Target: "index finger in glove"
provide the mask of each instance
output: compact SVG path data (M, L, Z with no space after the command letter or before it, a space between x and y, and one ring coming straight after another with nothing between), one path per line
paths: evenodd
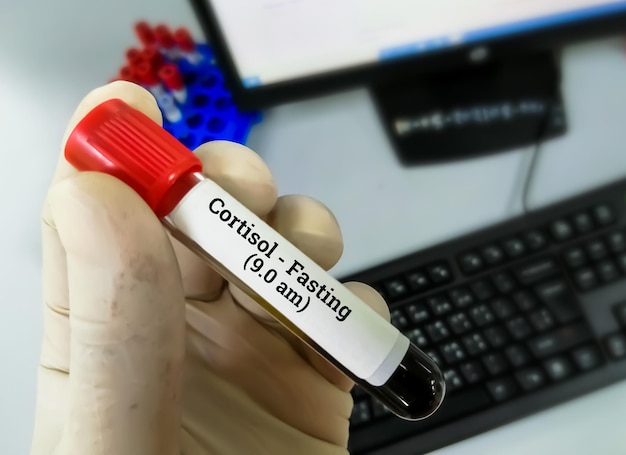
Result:
M65 444L82 434L81 442L105 443L107 439L96 431L86 431L95 419L100 419L99 425L108 425L107 412L97 412L97 405L104 406L107 395L113 404L116 394L103 389L117 382L118 389L125 389L117 398L133 399L132 389L124 380L144 388L148 395L157 392L143 376L126 376L127 368L141 367L142 363L134 364L135 354L157 362L172 360L168 386L173 391L178 385L176 366L182 359L182 335L178 345L174 333L164 334L184 327L182 295L176 261L158 220L129 188L112 178L93 174L79 175L61 154L48 198L42 213L44 293L44 337L40 365L36 424L33 439L33 453L49 453L58 446L63 433ZM159 125L162 118L153 97L139 86L125 82L116 82L92 91L79 105L68 126L66 138L83 116L100 103L112 98L119 98L147 115ZM135 329L146 329L151 318L159 317L159 304L171 301L173 313L168 315L171 326L155 329L165 341L171 335L171 346L151 358L149 348L158 351L163 343L146 344L144 350L125 350L122 355L114 342L133 338ZM160 259L152 264L156 270L168 270L168 278L158 284L170 287L151 302L146 285L138 286L131 272L147 262L141 260L144 252L153 248ZM142 433L131 418L130 424L124 423L129 432L139 435L134 441L140 441ZM84 449L81 453L98 453L103 447ZM117 369L109 363L117 354ZM111 440L124 438L113 431ZM100 338L99 342L89 341L90 336ZM145 368L149 375L155 368ZM166 421L154 418L153 423ZM125 401L121 399L111 409ZM116 307L113 319L113 301Z
M182 365L184 358L184 296L178 265L170 242L158 219L134 191L114 178L99 173L81 173L56 184L49 194L51 218L66 256L67 286L69 302L70 356L65 402L65 410L62 435L58 448L59 453L95 454L174 453L178 448L181 403Z

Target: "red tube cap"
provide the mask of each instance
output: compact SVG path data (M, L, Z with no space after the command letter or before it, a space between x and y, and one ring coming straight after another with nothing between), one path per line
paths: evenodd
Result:
M175 43L171 33L169 29L166 25L161 24L156 26L154 33L157 41L159 45L166 49L169 49L173 47Z
M164 63L163 57L156 47L150 46L142 51L141 54L144 60L149 62L153 69L158 70Z
M157 75L155 71L150 63L146 61L141 61L134 69L136 75L139 81L143 84L150 86L154 86L159 84L160 82Z
M77 170L102 172L116 177L134 189L147 203L160 218L170 213L162 203L171 187L182 177L202 170L201 162L196 156L166 131L144 114L118 99L112 99L101 104L88 113L78 124L70 135L65 148L65 157Z
M141 43L145 46L151 45L155 43L155 37L152 29L148 23L144 21L140 21L135 24L134 28L136 35Z
M184 88L184 81L177 66L173 64L167 64L163 65L159 71L159 76L160 78L170 90L180 90Z
M141 63L142 59L142 55L140 50L136 48L129 48L125 53L128 65L132 66L133 67Z
M176 43L183 51L188 52L192 52L195 48L195 44L188 30L184 28L179 28L173 33L173 38Z

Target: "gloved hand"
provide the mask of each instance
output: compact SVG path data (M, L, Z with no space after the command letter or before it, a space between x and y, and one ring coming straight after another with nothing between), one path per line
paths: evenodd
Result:
M288 333L241 291L225 282L206 264L170 237L146 204L128 186L109 176L95 173L78 173L61 157L42 213L45 331L39 375L37 413L32 448L32 454L126 455L185 454L346 454L352 381ZM269 223L324 268L331 268L343 252L340 230L333 215L320 203L302 196L279 197L270 173L259 157L245 147L225 142L212 142L197 149L207 175ZM117 81L92 92L80 104L69 125L67 135L85 114L106 99L119 98L161 123L160 111L150 94L136 85ZM349 284L350 289L388 318L388 311L379 294L363 284Z

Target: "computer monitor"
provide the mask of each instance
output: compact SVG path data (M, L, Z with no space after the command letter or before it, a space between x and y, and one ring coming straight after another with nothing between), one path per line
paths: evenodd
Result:
M226 83L240 108L260 108L306 98L353 86L368 86L389 141L402 163L410 165L468 158L481 154L512 150L540 143L567 133L566 102L562 99L558 49L565 43L626 30L626 0L247 0L191 0L226 78Z
M390 81L407 71L431 72L465 65L473 61L494 59L518 51L548 49L573 40L626 30L626 1L619 0L284 0L191 0L203 27L213 46L237 101L243 107L262 107L323 93L342 87Z

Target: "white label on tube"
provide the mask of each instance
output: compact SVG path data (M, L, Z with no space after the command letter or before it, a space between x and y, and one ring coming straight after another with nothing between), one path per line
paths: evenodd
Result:
M378 386L383 385L395 370L408 347L399 331L299 250L211 180L206 179L196 185L167 217L170 222L289 320L312 340L358 377ZM392 351L399 361L385 362Z

